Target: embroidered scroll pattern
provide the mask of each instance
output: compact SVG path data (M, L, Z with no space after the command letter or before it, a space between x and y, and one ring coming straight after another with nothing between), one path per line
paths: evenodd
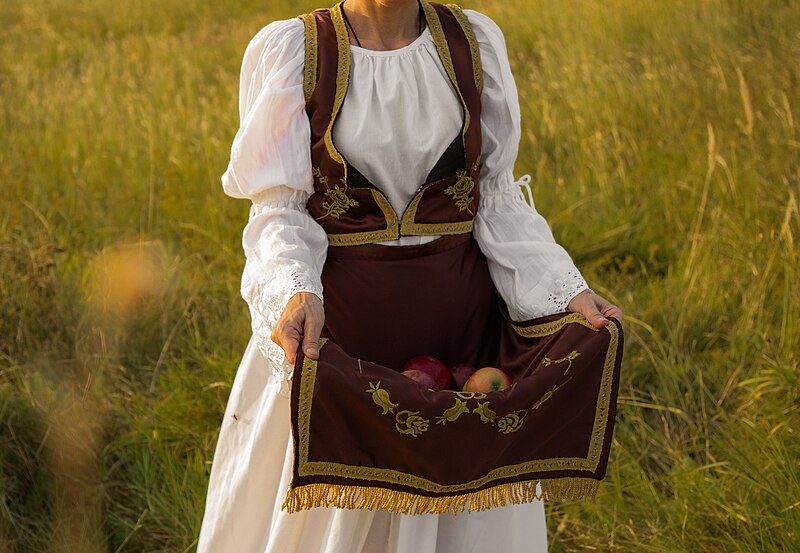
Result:
M561 388L568 383L571 377L560 384L556 384L528 408L516 410L501 416L492 409L489 401L484 401L488 394L482 393L444 390L455 395L454 404L435 417L435 424L444 425L455 422L464 414L474 414L479 416L481 422L494 425L501 434L510 434L521 429L528 414L536 410L553 396ZM381 380L370 384L366 392L371 394L373 402L384 411L380 415L395 414L395 428L400 433L417 437L428 431L430 420L422 416L419 411L404 410L394 413L399 404L392 402L387 390L381 387ZM558 360L546 356L541 363L544 367L554 364L568 363L562 375L566 377L572 365L572 361L581 354L574 350ZM475 402L472 406L468 405L471 400Z
M448 187L444 190L444 193L453 197L454 202L460 211L468 210L471 214L472 212L469 208L469 204L474 200L474 196L470 195L475 186L473 179L464 171L458 171L456 174L459 178L455 184Z

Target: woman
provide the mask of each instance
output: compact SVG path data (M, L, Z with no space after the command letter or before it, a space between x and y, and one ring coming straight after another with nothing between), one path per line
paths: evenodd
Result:
M479 59L473 56L477 97L457 86L449 63L443 63L441 28L431 28L432 5L414 0L347 0L314 21L297 19L273 22L257 32L244 53L240 86L240 128L234 140L230 163L222 179L226 194L254 202L242 239L247 259L241 288L252 314L253 336L237 373L223 421L211 473L205 514L198 546L199 552L367 552L546 551L546 528L542 501L458 515L405 515L381 511L316 508L291 514L280 508L292 475L293 458L288 391L298 353L318 360L320 335L334 337L349 350L376 348L363 358L401 358L430 336L414 327L437 316L448 297L451 320L464 324L488 305L489 294L467 292L495 287L515 321L569 310L581 313L598 329L609 323L606 317L622 318L619 309L591 291L565 250L555 242L546 221L522 200L512 172L520 135L519 106L502 33L487 16L465 9L464 33L479 49ZM437 201L449 198L455 206L451 221L405 224L409 208L436 179L437 170L455 182ZM441 270L467 259L468 278L462 292L452 290L446 278L414 271L416 260L441 255L451 256ZM346 73L334 74L336 43L323 44L330 21L347 28ZM382 258L402 258L411 275L402 289L394 289L394 273L383 269ZM396 343L377 337L384 318L409 331L391 334ZM318 60L305 47L312 28L321 42ZM469 57L456 49L452 57L468 64ZM458 327L449 341L473 330ZM345 314L358 326L344 325ZM436 5L439 14L451 13Z

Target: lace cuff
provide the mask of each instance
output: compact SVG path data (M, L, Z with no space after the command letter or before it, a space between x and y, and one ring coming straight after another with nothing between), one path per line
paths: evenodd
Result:
M527 292L521 299L518 305L508 304L509 313L513 320L521 321L564 312L572 298L585 289L590 289L581 274L570 261L556 264L547 271L541 281Z
M555 277L552 286L552 290L548 296L546 304L547 311L551 313L559 313L565 311L571 299L584 290L589 289L588 285L578 270L568 270L567 272Z
M278 394L288 397L293 373L293 365L287 362L283 349L270 338L274 329L289 300L298 292L310 292L315 294L322 300L323 294L322 285L292 265L270 271L270 277L255 287L248 296L248 302L256 345L264 356L268 358L273 368L273 376L279 384Z

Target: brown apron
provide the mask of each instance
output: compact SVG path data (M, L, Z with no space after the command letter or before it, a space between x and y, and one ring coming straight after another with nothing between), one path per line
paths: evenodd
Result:
M292 421L295 450L294 476L283 507L291 512L318 506L387 510L410 514L484 509L538 498L574 499L593 495L605 472L611 442L622 348L622 329L613 317L606 329L594 330L580 313L562 313L514 323L490 281L486 259L471 235L454 235L416 246L386 246L375 244L330 248L323 274L326 319L318 362L305 358L299 348L292 386ZM501 367L515 382L506 390L481 394L427 390L398 372L408 358L420 354L431 354L450 366L460 362ZM542 484L542 495L537 495L536 484Z
M593 495L606 470L613 429L623 338L619 322L611 318L608 327L596 331L580 313L561 313L521 322L510 321L507 307L493 285L486 260L471 232L472 217L477 209L480 142L479 72L468 25L458 9L426 2L422 4L437 41L441 53L464 106L465 128L443 155L400 218L380 191L338 153L329 136L345 91L349 49L339 6L304 16L307 40L306 88L312 131L312 153L316 190L307 207L328 233L330 246L322 274L325 314L318 361L307 359L299 346L292 383L291 412L294 455L293 479L282 507L292 512L319 506L386 510L411 514L484 509L538 498L571 499ZM438 358L450 367L459 363L499 367L511 376L514 384L504 391L484 393L427 390L399 372L410 357L425 354ZM373 243L407 234L443 234L429 243L411 246L389 246ZM312 72L311 62L327 56Z

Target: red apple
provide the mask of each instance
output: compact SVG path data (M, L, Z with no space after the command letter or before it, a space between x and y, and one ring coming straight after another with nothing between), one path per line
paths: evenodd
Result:
M485 393L493 391L500 391L507 388L512 385L512 380L505 372L498 368L486 366L478 370L468 379L463 388L463 391Z
M451 378L450 373L446 365L434 357L427 355L419 355L408 360L403 367L402 372L410 370L420 370L429 374L435 381L437 389L443 390L449 387Z
M439 389L437 385L435 380L426 372L421 370L415 369L404 371L400 373L411 379L417 382L426 388L432 388L437 390Z
M465 363L460 363L450 368L450 371L452 379L452 388L458 391L461 391L467 381L477 370L472 365Z

